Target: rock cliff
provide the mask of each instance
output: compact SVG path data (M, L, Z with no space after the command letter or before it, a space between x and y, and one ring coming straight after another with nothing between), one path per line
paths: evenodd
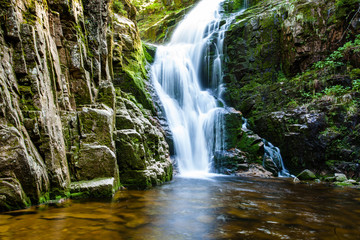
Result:
M227 55L226 62L226 76L224 80L227 86L226 101L229 105L241 111L249 122L254 131L280 148L287 167L295 173L307 168L314 170L317 174L325 174L333 172L343 172L353 177L359 177L360 172L359 117L359 90L360 4L357 0L344 1L340 0L318 1L305 0L297 1L269 0L267 1L255 1L254 5L238 17L227 33L225 41Z
M172 178L172 165L169 159L168 145L165 141L163 132L157 119L150 95L146 87L146 62L135 19L135 8L126 0L122 1L123 11L114 11L114 1L108 0L1 0L0 5L0 145L0 210L23 208L31 204L37 204L61 196L79 195L108 196L121 185L145 188L163 182ZM101 192L101 185L105 186Z

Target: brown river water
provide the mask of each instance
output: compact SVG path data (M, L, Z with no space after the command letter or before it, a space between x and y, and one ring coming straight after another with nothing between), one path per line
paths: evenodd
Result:
M219 176L206 179L189 179L176 177L171 183L145 191L131 190L124 190L117 192L113 200L79 202L69 200L59 205L47 205L37 206L24 210L0 213L0 239L147 239L162 239L166 240L189 239L352 239L360 239L360 190L329 186L322 184L294 184L288 179L265 179L226 177Z

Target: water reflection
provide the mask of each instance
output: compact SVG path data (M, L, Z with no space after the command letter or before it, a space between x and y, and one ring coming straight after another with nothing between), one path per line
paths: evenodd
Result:
M68 201L58 206L42 206L14 212L0 214L0 239L159 239L357 239L360 231L358 223L360 219L360 194L359 190L336 188L321 185L294 184L283 179L268 180L260 179L243 179L231 177L218 177L209 179L196 179L176 178L173 182L151 190L145 191L126 190L118 192L112 202L85 202Z

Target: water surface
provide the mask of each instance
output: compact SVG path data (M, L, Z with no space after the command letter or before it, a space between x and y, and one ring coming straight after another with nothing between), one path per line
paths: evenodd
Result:
M283 179L275 179L271 180L228 177L213 177L206 179L198 179L176 178L170 183L147 191L129 190L118 191L113 201L99 201L83 202L69 201L59 206L43 206L33 207L29 209L0 214L0 239L159 239L313 239L359 239L360 229L360 190L332 187L320 184L296 184Z

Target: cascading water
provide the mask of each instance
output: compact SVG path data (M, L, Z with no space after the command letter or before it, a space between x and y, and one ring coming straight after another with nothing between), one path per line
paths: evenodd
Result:
M223 19L221 13L221 0L203 0L189 13L176 29L168 45L158 47L155 60L152 69L152 78L157 93L164 108L169 127L172 133L176 157L180 173L184 175L196 176L208 173L210 169L210 162L215 152L225 151L224 142L224 122L223 117L226 112L225 105L221 98L223 91L223 73L222 68L223 44L225 33L237 14L227 17L225 23L221 25ZM279 170L279 176L291 176L284 166L279 150L264 139L265 157L271 158ZM248 129L248 122L244 119L243 129ZM244 0L243 9L247 8L249 0Z
M220 12L222 0L206 0L199 3L186 17L176 29L168 45L158 47L155 60L152 69L152 77L156 91L164 107L169 126L172 132L176 157L181 175L190 174L208 173L210 169L210 161L215 151L224 150L223 113L227 111L222 107L224 105L220 97L222 92L222 62L224 34L233 18L228 18L225 24L219 26L222 19Z
M282 157L280 151L280 149L265 139L262 139L262 140L264 144L264 157L263 155L264 162L268 157L273 162L278 170L278 177L295 177L294 175L290 174L290 172L285 168ZM246 131L251 131L249 128L248 120L245 118L243 118L243 122L242 129Z

